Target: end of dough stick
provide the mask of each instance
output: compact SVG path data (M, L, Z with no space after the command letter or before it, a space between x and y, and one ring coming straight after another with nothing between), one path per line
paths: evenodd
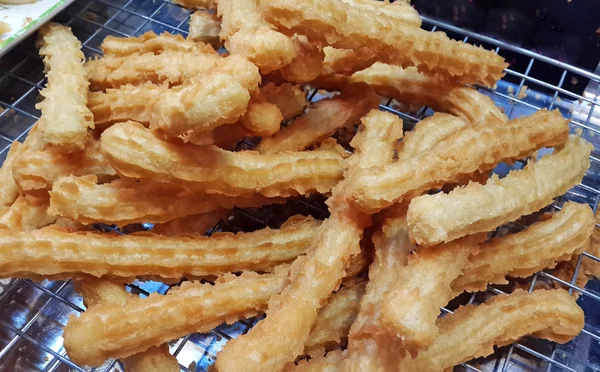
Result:
M283 120L283 115L276 105L266 100L259 91L254 93L249 102L246 111L239 121L248 131L250 133L257 136L269 136L274 134L279 131L281 123Z
M49 202L47 194L46 195L38 196L31 195L19 196L5 213L0 216L0 228L7 228L13 231L29 231L36 230L51 224L56 220L56 216L49 215L47 211L49 206Z
M0 207L8 207L17 199L19 190L13 176L13 165L20 152L24 148L23 144L17 141L14 141L11 146L5 159L0 169Z
M309 41L304 35L294 35L292 39L294 42L296 53L296 57L287 65L280 70L281 75L285 80L296 83L306 83L315 79L321 74L323 67L324 53L320 47L309 42Z
M159 54L168 51L190 53L216 55L213 49L209 46L205 44L186 39L181 35L176 35L164 32L159 35L152 31L149 31L137 37L123 37L107 36L103 41L101 47L104 57L118 57L148 53Z
M190 39L196 42L200 42L210 44L213 48L217 49L222 45L219 36L221 28L219 17L215 14L205 11L196 11L190 15L188 40Z
M273 83L269 83L261 88L261 93L266 100L276 105L280 110L283 116L284 120L290 119L304 112L304 110L308 104L307 97L306 98L307 93L301 86L284 83L277 85Z

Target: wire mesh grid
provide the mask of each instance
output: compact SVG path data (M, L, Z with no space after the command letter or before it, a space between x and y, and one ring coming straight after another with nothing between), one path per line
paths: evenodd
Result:
M600 110L595 107L599 104L600 77L596 74L508 44L423 17L424 27L434 31L445 31L453 38L482 45L510 59L516 57L525 62L507 69L507 76L492 89L477 88L493 99L512 118L530 114L542 108L558 109L570 120L572 129L595 145L590 170L582 182L556 201L553 207L558 210L564 201L571 200L590 204L596 211L600 197L600 140ZM70 315L80 313L84 308L81 297L75 292L70 282L48 281L37 283L27 280L0 280L0 371L104 371L123 370L118 361L109 361L102 366L93 369L76 365L69 360L63 347L62 328ZM579 302L586 314L586 327L579 337L568 344L560 345L527 338L510 346L499 349L494 355L462 365L458 369L477 371L526 371L530 370L565 371L600 371L600 281L592 280L583 288L576 283L580 265L588 259L600 263L600 258L586 252L579 257L572 279L568 280L556 276L550 271L540 273L517 284L530 290L543 283L551 282L580 293ZM77 0L54 20L70 26L82 43L87 57L100 55L99 47L104 37L139 35L147 31L168 32L186 35L190 12L166 0ZM41 113L34 106L39 99L38 92L44 84L43 66L34 45L34 38L30 38L0 59L0 163L4 160L11 143L16 140L23 140ZM248 331L259 319L250 319L230 325L223 325L205 334L192 334L170 343L170 350L177 357L182 371L204 371L214 362L216 354L228 340ZM229 219L218 224L208 234L220 230L240 231L278 225L271 217L282 210L235 210ZM290 210L322 218L329 214L319 197L295 201ZM409 129L420 120L432 113L426 107L411 113L401 111L395 102L387 100L379 108L400 115ZM136 281L127 287L133 293L146 297L151 292L166 293L170 287L161 283ZM479 302L487 296L502 293L505 288L491 287L485 293L473 294L455 301L442 311L449 312L459 304ZM586 84L582 94L564 88L566 81ZM320 95L314 90L310 95L311 100L318 100ZM508 170L500 167L495 171L502 173Z

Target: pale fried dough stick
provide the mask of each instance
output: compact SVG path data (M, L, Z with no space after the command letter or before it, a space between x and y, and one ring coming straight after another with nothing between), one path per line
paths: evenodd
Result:
M15 161L24 147L23 144L15 140L12 144L2 165L0 168L0 207L8 207L15 201L18 196L18 188L13 176L13 169Z
M123 37L107 36L102 42L101 47L104 57L117 57L126 56L134 54L152 53L157 54L166 51L206 54L214 54L213 49L208 45L201 43L197 43L186 39L180 35L173 35L166 32L158 35L151 30L137 37Z
M415 65L424 73L439 75L449 80L456 80L462 83L475 83L491 86L502 77L504 69L507 65L499 55L471 45L451 40L443 33L426 31L416 27L398 22L393 17L384 16L379 12L336 0L311 0L300 2L292 0L264 0L259 3L267 19L279 27L282 32L307 35L311 41L344 49L368 47L376 51L379 61L405 67Z
M253 93L246 110L239 122L250 132L257 136L267 136L275 134L279 131L281 122L284 120L283 116L277 105L270 102L262 95L260 91Z
M367 0L341 0L344 2L349 4L356 9L363 9L366 11L372 12L379 15L379 16L388 17L395 20L395 21L404 25L411 25L418 28L422 23L421 19L417 11L406 1L397 1L392 3Z
M294 44L294 48L297 56L288 64L284 66L278 71L284 80L296 83L307 83L317 78L322 72L325 55L320 47L312 43L303 35L293 35L292 40Z
M179 4L189 9L217 10L217 0L174 0L174 3Z
M307 251L320 223L310 218L291 218L280 230L264 229L250 233L219 233L209 237L199 234L174 237L166 237L147 233L116 236L94 232L70 233L52 227L25 233L0 230L0 275L4 277L26 277L31 274L38 275L85 275L128 278L138 276L153 275L165 278L180 278L187 275L198 276L245 270L266 271L278 264L290 261Z
M47 212L49 205L48 195L44 196L25 195L17 198L7 211L0 216L0 227L4 227L14 231L29 231L38 229L51 224L56 220L56 216L50 216Z
M254 90L260 81L260 76L255 65L240 56L231 56L224 58L214 52L208 53L191 53L180 51L167 50L157 55L151 52L142 54L135 54L119 57L107 57L89 61L86 66L92 90L103 90L109 88L116 88L128 84L138 85L149 81L156 84L167 83L174 85L180 84L189 79L208 72L217 71L230 75L233 81L237 82L249 90Z
M71 175L76 176L91 175L95 175L102 181L116 177L116 172L110 165L104 154L100 151L100 145L96 142L91 142L83 151L74 153L65 153L61 148L57 147L49 146L42 149L37 149L33 146L29 146L20 153L18 157L14 162L13 175L20 188L25 191L51 189L54 182L62 177ZM29 136L24 144L28 145Z
M448 303L452 299L454 294L450 285L462 272L468 263L470 256L477 254L479 248L477 240L486 236L474 236L465 238L433 247L422 247L410 258L408 263L399 273L397 282L392 286L382 302L382 321L393 330L398 338L402 340L402 345L414 356L421 350L425 349L435 338L438 332L435 322L440 313L440 308Z
M165 223L154 225L152 231L160 235L171 236L193 233L204 233L208 230L213 227L221 220L227 217L231 213L231 209L220 208L206 213L181 217Z
M46 87L40 93L45 99L35 106L41 110L41 116L38 122L38 127L45 141L53 145L61 146L66 151L82 150L88 140L88 128L94 128L93 114L87 109L87 95L89 84L83 64L84 58L80 43L68 27L54 23L49 23L41 29L39 37L40 55L44 57L44 61L47 79Z
M268 101L276 105L282 113L284 120L290 119L302 113L308 104L306 97L306 93L301 86L293 85L289 83L284 83L280 85L277 85L273 83L269 83L261 88L261 93L265 98Z
M223 371L238 371L279 370L303 352L305 343L309 336L311 328L317 319L317 314L324 302L337 287L349 265L350 258L359 252L359 243L364 227L369 224L370 217L358 212L346 203L345 196L347 192L345 182L340 182L333 191L329 201L331 217L322 224L312 244L311 254L297 259L292 265L290 281L281 294L271 298L267 312L267 317L251 329L249 333L229 342L219 354L216 363L216 369ZM361 120L366 127L353 144L357 148L352 156L360 158L351 162L356 167L365 167L392 157L394 139L390 132L395 133L398 128L390 127L386 117L392 115L374 110ZM389 143L386 149L376 146L379 142ZM373 130L379 135L371 135ZM376 151L368 152L373 147ZM252 347L252 354L247 352Z
M138 123L128 122L113 125L102 134L101 146L119 173L127 177L153 180L168 182L192 189L233 196L251 195L257 193L267 196L287 196L310 193L314 191L324 193L329 191L342 177L342 149L337 145L326 144L327 148L322 147L318 150L305 152L287 152L271 155L263 155L253 151L230 152L210 146L198 147L167 142L162 140Z
M268 204L283 203L286 199L278 198L268 198L258 194L245 198L206 194L202 192L185 190L178 187L152 182L138 182L126 180L116 180L110 183L98 184L96 176L85 176L81 177L65 177L60 179L55 183L51 192L49 214L72 218L82 223L100 222L122 226L129 224L146 222L155 223L162 223L188 215L206 213L223 208L230 209L237 206L241 208L254 207L260 207Z
M152 295L147 298L128 299L127 306L112 304L99 305L83 313L79 318L71 317L64 331L65 344L69 357L77 363L89 365L99 365L109 358L125 357L148 349L193 332L207 332L223 322L230 323L259 314L264 310L270 297L281 290L286 282L289 266L278 267L272 274L259 275L251 272L246 272L239 276L228 274L217 280L215 285L185 282L178 288L174 288L166 295Z
M543 269L555 267L558 262L568 260L574 255L585 251L589 246L590 238L595 226L595 220L591 208L587 205L569 202L563 206L562 210L556 213L548 220L536 223L524 231L491 240L480 245L480 253L472 257L463 274L452 283L452 287L457 294L465 290L472 292L483 290L490 284L507 284L506 276L517 277L527 277Z
M327 46L323 48L325 55L323 63L322 75L311 83L319 87L333 90L340 89L350 82L350 76L344 76L371 67L376 61L377 53L371 49L365 47L357 50L339 49Z
M99 279L97 280L78 280L74 281L75 290L82 295L85 305L89 309L102 304L112 304L122 306L126 306L128 300L137 298L125 290L123 285L112 281ZM169 353L169 349L167 343L160 346L155 346L141 353L136 354L122 360L125 366L126 372L178 372L180 368L176 358Z
M566 141L568 134L568 121L557 111L540 110L531 116L513 120L503 125L479 125L459 132L448 138L430 151L424 152L403 161L384 166L372 167L356 173L351 181L354 185L351 199L364 212L375 212L401 200L411 193L419 194L438 184L455 181L461 176L466 175L478 170L489 170L500 162L524 157L543 147L550 147L562 144ZM437 221L439 214L429 215ZM456 222L456 218L450 218L451 222Z
M297 55L294 44L291 38L277 31L275 27L265 20L257 5L257 0L220 0L217 7L218 13L222 20L220 37L225 43L227 50L234 55L243 56L258 66L262 74L267 74L288 65Z
M331 348L336 347L345 340L359 310L360 301L364 294L366 282L363 281L353 286L344 287L330 297L326 304L319 312L317 320L313 328L305 345L304 353L308 355L314 354L318 352L327 351Z
M590 164L589 156L593 146L581 138L571 135L564 148L542 158L538 161L532 161L522 170L512 172L502 180L494 176L484 185L472 183L465 187L455 189L448 194L424 195L412 200L408 212L408 221L412 239L418 243L430 245L452 240L468 234L490 231L503 224L515 220L521 216L532 213L551 203L554 198L562 194L581 181Z
M468 305L462 307L438 321L439 334L427 350L421 351L416 359L406 358L401 362L400 371L443 371L470 359L489 355L493 353L493 346L504 346L526 335L530 335L559 343L565 343L578 335L584 326L584 315L572 296L562 290L538 290L530 293L520 290L508 295L499 295L478 306ZM472 337L461 337L466 334Z
M215 14L205 11L196 11L190 15L188 40L190 39L196 42L200 42L210 44L214 49L218 49L222 45L219 36L221 28L221 23L219 17Z
M302 150L331 136L337 129L351 126L355 124L369 111L378 107L379 97L365 85L353 85L344 90L341 95L328 99L324 99L314 104L304 115L300 116L273 136L268 138L264 138L257 147L257 151L264 154L274 154L283 151L297 151Z

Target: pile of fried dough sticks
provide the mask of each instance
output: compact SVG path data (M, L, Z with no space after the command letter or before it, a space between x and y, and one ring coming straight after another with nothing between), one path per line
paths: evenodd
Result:
M190 36L148 33L131 38L106 37L102 44L103 56L86 62L79 42L68 27L49 23L39 33L39 44L47 72L40 118L23 143L14 142L0 172L0 277L73 280L88 309L78 317L72 316L64 330L64 344L70 359L81 365L97 366L114 357L122 360L127 371L179 371L177 360L169 354L168 341L265 313L266 317L246 334L225 344L213 367L219 371L443 371L528 335L562 343L575 338L584 327L584 315L574 296L557 286L527 291L518 288L440 317L441 308L463 292L485 291L489 284L507 284L507 277L526 278L541 270L557 268L568 274L582 252L597 250L594 214L589 206L568 201L553 213L538 213L584 178L593 146L569 131L568 122L558 111L541 110L530 116L511 120L472 85L493 86L507 65L498 54L422 29L418 13L406 3L349 0L179 0L197 11L190 16ZM313 194L325 195L330 216L323 221L304 216L292 216L280 227L249 232L201 234L238 208L259 207ZM437 111L404 134L400 118L377 109L383 97L393 98L406 108L427 106ZM140 298L125 291L124 284L140 278L175 283L188 279L165 294ZM143 223L155 224L151 231L123 235L92 230L95 222L121 227ZM528 164L501 179L490 173L498 164L526 160ZM522 231L502 236L492 234L498 227L514 221L532 224ZM331 92L327 98L308 105L306 85ZM597 264L586 263L579 271L581 282L598 272ZM245 138L261 137L253 150L240 150L237 145ZM350 152L344 148L341 133L351 133ZM537 158L539 148L553 148L553 153ZM222 42L228 52L216 53Z

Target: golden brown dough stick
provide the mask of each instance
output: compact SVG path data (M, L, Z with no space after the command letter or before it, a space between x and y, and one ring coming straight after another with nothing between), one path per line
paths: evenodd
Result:
M278 71L284 80L296 83L307 83L317 78L322 72L325 55L320 47L312 43L303 35L293 35L292 40L294 44L295 52L296 56L290 63L284 66Z
M214 49L218 49L222 45L219 36L221 28L221 23L219 17L215 14L205 11L196 11L190 15L188 39L199 42L210 44Z
M366 0L341 0L357 9L363 9L366 11L372 12L380 16L392 19L403 25L410 25L416 27L421 27L422 22L418 12L405 0L392 2L394 3Z
M348 87L338 96L320 101L314 104L304 115L300 116L271 137L262 139L256 150L264 154L274 154L284 151L300 151L331 136L338 129L354 125L368 112L378 107L380 99L374 92L364 85L354 85Z
M319 311L317 320L313 328L305 345L304 353L308 355L316 354L323 351L327 351L332 348L336 347L345 340L359 310L360 301L364 294L366 282L363 281L355 285L348 287L344 287L330 297L325 306Z
M231 213L231 209L220 208L206 213L181 217L165 223L154 225L152 231L158 234L168 236L173 236L192 233L204 233L215 226L219 221L227 217Z
M478 240L486 235L463 238L446 244L430 247L423 247L410 257L408 264L399 272L397 281L384 296L382 307L382 322L391 328L397 337L402 340L402 345L414 356L433 342L438 332L435 323L440 314L440 308L448 303L455 296L450 284L460 275L467 264L471 255L476 255L479 249Z
M248 198L238 197L228 197L187 190L177 187L150 181L139 182L127 180L118 180L108 183L98 184L95 176L84 176L82 177L65 177L57 180L50 194L50 214L68 217L83 223L101 222L121 226L134 223L162 223L189 215L206 213L223 208L230 209L237 206L241 208L260 207L269 204L284 203L286 199L278 198L268 198L256 193Z
M308 36L311 41L343 49L372 48L376 53L379 61L406 67L414 65L422 72L466 83L493 86L495 82L503 76L503 69L508 66L501 57L493 52L468 44L451 40L443 33L426 31L408 24L403 24L392 18L375 11L356 6L350 3L336 0L310 0L299 2L292 0L267 0L259 2L267 20L273 22L282 32L291 34L296 33Z
M569 202L563 206L561 211L554 213L550 219L534 224L524 231L491 240L480 245L480 253L472 258L461 276L451 283L456 295L465 290L471 292L485 290L488 284L508 284L506 277L528 277L541 270L555 267L558 262L568 260L574 255L581 253L589 247L591 235L595 226L595 220L591 208L587 205Z
M151 52L140 54L134 54L118 57L106 57L88 61L86 67L92 90L103 90L109 88L116 88L128 84L138 85L149 81L156 84L168 83L172 85L180 84L189 79L208 72L218 71L230 75L234 81L239 83L249 90L255 89L260 81L260 76L255 65L240 56L221 57L214 50L209 53L190 53L182 51L166 50L158 55Z
M247 110L240 119L240 123L250 132L258 136L269 136L278 132L282 121L283 121L283 116L277 105L270 102L258 91L252 94L252 96L247 106Z
M264 155L253 151L229 152L212 146L198 147L164 141L138 123L128 122L113 125L102 134L101 147L119 173L127 177L139 179L148 179L176 184L194 190L233 196L246 196L258 193L268 197L279 196L283 197L314 192L327 193L342 177L342 168L341 163L343 152L339 145L329 143L315 151L297 152L287 152L271 155Z
M333 48L328 46L323 48L325 55L323 63L322 75L310 84L314 84L318 87L334 90L343 88L346 84L350 82L350 76L345 76L361 70L366 69L376 63L377 53L371 49L365 47L355 50L341 49Z
M182 35L174 35L167 32L158 35L151 30L137 37L123 37L107 36L102 42L101 47L104 57L119 57L137 54L151 53L158 54L167 51L183 52L187 53L214 54L213 50L210 46L185 39Z
M530 161L523 170L512 172L504 178L493 177L484 185L472 183L465 187L455 189L448 194L424 195L412 200L408 212L408 221L412 239L418 243L430 245L453 240L468 234L490 231L503 224L517 219L521 216L532 213L550 204L554 198L563 194L581 181L590 164L589 156L593 146L575 135L571 135L565 146L551 155L544 156L538 161ZM505 201L511 199L511 204Z
M316 321L318 312L325 301L338 286L349 264L351 257L359 253L359 243L364 227L370 223L370 217L354 210L345 200L346 189L345 182L340 182L332 192L332 197L327 201L330 207L331 217L323 222L311 246L311 254L297 259L292 265L289 283L281 293L270 300L267 316L246 334L230 341L218 355L216 363L217 371L247 371L280 370L302 353L312 327ZM394 139L389 132L395 132L396 128L388 128L387 132L380 127L389 123L384 117L393 115L373 110L362 121L366 129L353 144L356 148L352 157L359 157L351 163L356 167L366 167L392 157ZM387 151L382 151L384 147L375 147L380 142L388 142ZM381 137L371 135L371 130L380 133ZM254 352L248 354L249 346ZM369 152L372 147L379 150Z
M99 143L94 141L87 145L83 151L72 153L65 153L61 148L49 146L42 149L36 149L29 146L20 153L14 164L13 175L20 188L25 191L51 189L54 182L62 177L71 175L76 176L91 175L95 175L102 181L108 180L115 177L116 173L109 163L107 159L101 151Z
M15 201L18 196L18 188L13 176L13 170L14 164L24 146L23 144L15 140L11 145L6 157L0 168L0 207L8 207Z
M258 66L262 74L267 74L288 65L297 55L294 44L291 38L277 31L275 27L264 19L263 15L258 8L257 0L222 0L218 2L218 14L222 20L220 37L225 43L227 50L234 55L243 56Z
M11 206L0 217L0 228L7 228L13 231L29 231L38 229L51 224L56 220L56 216L50 216L47 212L49 205L48 196L40 196L26 195L24 196L19 196Z
M46 228L25 233L0 230L0 277L26 277L30 275L60 275L65 277L83 275L127 278L146 275L177 279L188 275L199 276L246 270L266 271L278 264L288 262L306 252L320 222L309 218L292 217L281 229L275 230L267 228L250 233L219 233L209 237L199 234L174 237L166 237L148 233L115 236L96 232L69 233L56 228Z
M280 110L283 116L284 120L290 119L302 113L308 104L306 97L306 93L301 86L293 85L289 83L282 83L280 86L273 83L269 83L261 88L261 93L265 98L268 101L276 105Z
M189 9L215 10L217 9L217 0L174 0L174 3L181 5Z
M112 281L99 279L97 280L78 280L74 281L75 290L82 295L85 305L89 309L102 304L112 304L122 306L126 306L127 301L136 297L125 290L124 285ZM143 352L131 356L122 360L126 372L178 372L180 368L176 358L169 353L169 349L167 344L153 347Z
M559 111L540 110L531 116L513 120L503 125L479 125L459 132L451 136L430 151L424 152L403 161L384 166L374 167L357 172L352 180L353 188L351 199L364 212L375 212L401 200L411 193L419 194L441 183L453 182L463 175L470 174L478 170L489 170L502 161L518 159L531 154L539 148L561 145L568 139L568 121L562 117ZM437 220L439 214L429 216ZM449 219L456 223L455 218Z
M401 371L443 371L456 365L474 358L486 356L493 353L493 347L507 345L524 336L530 335L563 344L576 337L584 327L584 315L573 297L563 290L538 290L531 293L520 290L508 295L499 295L478 306L469 305L461 307L454 314L450 314L438 320L439 334L427 350L422 351L415 359L405 358L400 365ZM466 334L473 336L467 338L460 336Z
M99 365L107 359L125 357L194 332L207 332L222 323L232 323L240 319L247 318L263 312L270 297L282 290L288 276L289 266L283 265L270 274L259 275L251 272L246 272L239 276L228 274L217 280L215 285L185 282L178 288L174 288L166 295L152 295L147 298L128 299L127 306L111 304L100 305L85 312L79 318L71 317L64 331L65 347L70 358L77 363L89 365Z
M94 128L93 115L87 107L87 97L89 84L83 64L85 58L81 49L81 44L68 27L54 23L49 23L40 30L39 35L40 55L44 57L44 61L47 79L46 87L40 93L45 99L35 106L41 111L41 116L38 122L38 127L45 141L69 151L82 150L88 140L88 128Z

